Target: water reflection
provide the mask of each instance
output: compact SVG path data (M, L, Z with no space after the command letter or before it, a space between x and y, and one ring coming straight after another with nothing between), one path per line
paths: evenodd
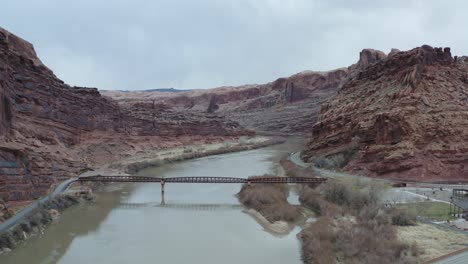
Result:
M180 203L174 204L160 203L120 203L118 208L131 209L136 209L146 207L150 207L168 209L192 210L195 211L206 211L227 210L236 210L243 209L243 206L239 204L214 204Z
M297 228L287 236L277 238L266 232L249 215L242 213L242 207L235 196L240 188L240 184L166 184L164 202L161 197L160 184L124 184L108 186L113 191L103 191L98 193L98 203L88 206L80 206L66 211L57 223L53 224L40 239L32 239L6 256L0 256L0 263L145 263L236 263L300 263L298 242L295 236L299 229ZM181 176L212 176L245 177L267 173L273 173L276 168L273 160L278 158L278 153L288 152L287 146L278 146L258 150L214 156L141 171L142 175L174 177Z

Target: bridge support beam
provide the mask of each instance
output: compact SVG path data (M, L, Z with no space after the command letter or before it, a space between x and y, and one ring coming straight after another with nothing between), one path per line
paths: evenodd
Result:
M165 195L165 182L163 178L161 181L161 205L164 206L165 204L164 193Z

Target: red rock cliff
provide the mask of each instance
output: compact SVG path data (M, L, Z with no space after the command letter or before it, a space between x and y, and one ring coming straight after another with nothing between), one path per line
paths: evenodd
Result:
M451 55L449 48L433 48L429 46L423 46L406 52L393 51L391 56L366 68L355 75L330 102L323 105L318 122L312 127L312 139L302 154L302 159L311 161L320 156L331 156L349 149L358 149L357 155L345 168L346 170L372 176L424 181L468 180L468 67L460 61L455 62Z
M150 107L141 114L137 106L130 108L121 108L114 100L102 96L97 89L92 88L70 87L60 80L39 59L30 43L0 28L0 197L6 200L23 200L36 198L45 193L51 185L61 180L74 176L81 170L98 161L107 161L115 159L126 152L167 146L177 138L194 136L200 138L244 135L252 133L240 127L237 123L228 121L215 115L185 115Z
M309 131L312 127L316 120L320 104L326 101L338 91L347 80L351 79L369 66L387 57L383 52L371 49L364 49L360 53L358 62L346 68L342 68L326 72L305 71L288 77L278 79L270 83L257 85L247 85L236 87L223 87L212 89L175 93L129 92L121 92L113 91L104 93L117 100L123 105L131 105L143 101L152 101L167 108L186 113L203 112L216 113L238 122L244 126L257 131L279 133L301 133Z

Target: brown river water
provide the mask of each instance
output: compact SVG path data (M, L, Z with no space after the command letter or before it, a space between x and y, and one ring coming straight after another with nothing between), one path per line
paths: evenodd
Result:
M300 262L300 244L295 235L301 230L297 227L289 234L281 237L275 236L266 231L250 216L244 212L235 195L240 189L240 184L187 184L167 183L165 189L165 207L161 207L160 184L139 184L118 184L105 186L97 194L97 202L92 204L83 204L65 211L60 218L48 227L44 234L30 239L8 254L0 256L0 264L45 263L146 263L179 264L198 263L202 264L241 263L295 264ZM210 176L245 177L267 173L276 173L278 157L296 149L290 144L282 144L261 149L214 156L146 169L140 172L140 175L173 177L180 176ZM297 202L297 196L291 195L290 202Z

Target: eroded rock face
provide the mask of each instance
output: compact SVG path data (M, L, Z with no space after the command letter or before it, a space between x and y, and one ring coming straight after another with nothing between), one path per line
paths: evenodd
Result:
M251 129L264 132L282 132L287 133L302 132L310 129L315 121L312 117L316 116L320 104L333 95L339 90L348 73L348 69L344 68L328 72L316 72L308 71L299 73L286 78L280 78L270 83L259 85L248 85L237 87L227 87L169 94L141 92L127 92L123 93L113 92L103 92L118 101L122 105L126 107L137 104L148 104L153 101L162 108L169 109L183 113L214 113L226 117L231 120L238 122L244 126Z
M76 175L82 170L100 162L107 162L150 149L168 147L192 140L210 140L210 138L225 137L253 134L236 123L215 115L186 115L145 105L135 105L125 109L110 98L103 97L96 88L70 87L54 75L37 57L32 45L24 40L0 28L0 198L7 200L23 200L34 199L44 194L55 183Z
M396 52L387 58L369 66L344 85L340 92L322 107L318 122L312 127L312 137L301 158L311 161L320 156L332 155L353 148L358 150L356 156L345 168L346 170L372 176L424 181L468 180L468 82L465 81L468 75L468 66L459 60L454 61L448 48L433 48L426 45L406 52Z
M115 91L103 93L113 98L123 105L130 105L138 102L153 101L167 109L171 109L184 113L205 112L219 114L239 123L248 128L259 132L293 134L308 133L316 121L320 106L339 91L344 83L358 75L368 67L386 58L386 54L380 51L371 49L364 49L360 53L358 62L348 67L325 72L306 71L265 84L257 85L247 85L236 87L227 87L169 94L165 93L131 92L120 93Z

